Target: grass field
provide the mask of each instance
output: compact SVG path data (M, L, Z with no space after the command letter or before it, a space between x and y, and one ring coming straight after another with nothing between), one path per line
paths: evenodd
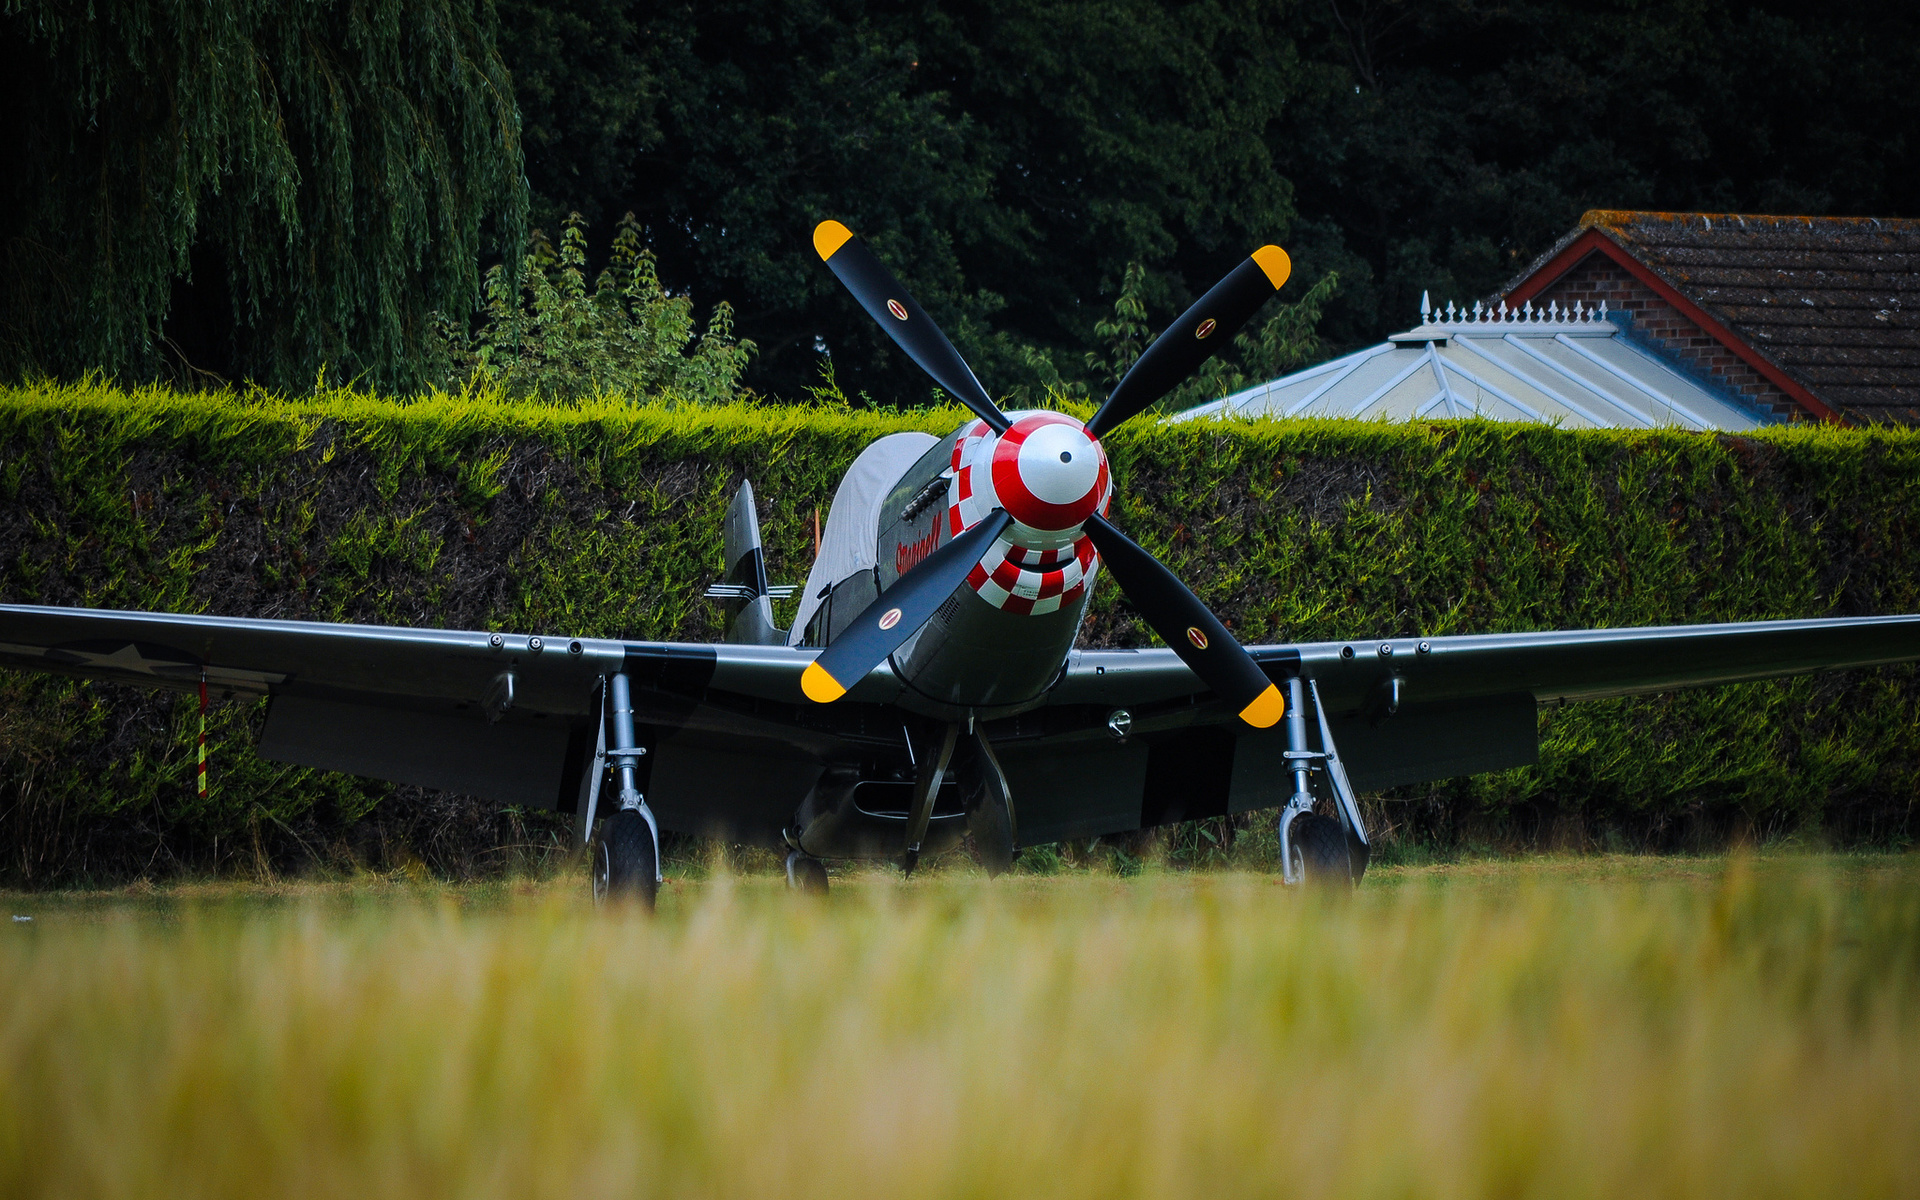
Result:
M1573 858L1388 869L1344 901L1287 893L1270 874L1160 872L983 879L959 870L903 882L882 870L842 877L826 901L792 896L765 875L670 881L657 917L591 910L574 878L461 889L388 882L0 897L24 921L0 926L0 1197L1140 1196L1920 1196L1920 856L1762 856L1725 859Z

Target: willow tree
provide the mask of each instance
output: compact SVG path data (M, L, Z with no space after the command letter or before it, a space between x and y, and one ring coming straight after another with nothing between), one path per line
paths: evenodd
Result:
M319 371L400 390L417 384L436 311L465 314L476 305L482 254L520 245L526 203L518 118L489 0L7 0L0 12L0 85L9 94L0 142L0 373L69 375L96 369L128 379L219 373L288 388L312 383Z

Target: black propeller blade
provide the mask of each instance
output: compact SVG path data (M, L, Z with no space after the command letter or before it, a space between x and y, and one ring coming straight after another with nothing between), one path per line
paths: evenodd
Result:
M1285 703L1282 694L1236 640L1192 592L1157 559L1096 513L1083 526L1117 583L1165 641L1210 689L1230 703L1243 721L1256 728L1269 728L1283 716Z
M803 673L801 684L806 697L819 703L832 703L922 627L963 582L988 548L1012 520L1004 510L997 509L980 522L945 544L889 587L842 631Z
M1086 427L1096 439L1153 404L1186 379L1205 360L1231 343L1235 334L1286 281L1292 268L1288 256L1278 246L1266 245L1255 251L1169 326L1138 359Z
M1257 728L1269 728L1282 717L1286 704L1279 690L1211 612L1165 566L1095 512L1083 526L1120 586L1161 636L1208 687L1233 705L1241 719ZM1168 328L1131 368L1086 428L1095 439L1162 398L1230 340L1290 276L1290 259L1278 246L1257 249ZM940 548L870 605L804 672L801 686L809 699L832 702L914 634L965 579L992 541L1012 522L1006 511L997 509L988 518ZM842 223L828 220L815 227L815 250L868 312L924 370L1000 434L1011 426L948 340L889 271Z
M842 223L830 220L819 223L814 232L814 245L821 258L886 333L945 390L986 421L997 432L1006 432L1011 422L999 410L952 344L903 286L856 236Z

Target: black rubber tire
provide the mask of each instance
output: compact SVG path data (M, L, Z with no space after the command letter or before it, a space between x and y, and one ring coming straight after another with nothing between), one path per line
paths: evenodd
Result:
M608 817L602 827L594 861L594 892L596 901L637 901L650 910L655 906L658 884L656 849L652 829L637 810L623 809Z
M1339 821L1313 813L1301 813L1289 827L1289 839L1297 868L1302 872L1304 884L1310 888L1349 891L1356 886L1344 829Z
M786 866L789 887L809 895L826 895L829 890L829 879L823 863L817 859L797 851L791 851L787 857Z

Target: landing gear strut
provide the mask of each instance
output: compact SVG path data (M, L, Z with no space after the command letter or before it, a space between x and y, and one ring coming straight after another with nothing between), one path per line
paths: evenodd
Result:
M605 822L594 861L594 891L596 902L611 899L637 899L649 909L653 908L662 879L659 867L658 825L637 786L637 763L647 752L636 740L629 681L623 672L610 678L610 744L606 755L614 767L619 786L617 809Z
M1278 832L1283 880L1290 885L1336 886L1345 889L1357 885L1370 860L1370 849L1356 801L1336 749L1329 722L1315 683L1295 676L1287 682L1287 763L1295 781L1295 792L1280 816ZM1315 799L1310 786L1311 773L1323 770L1334 797L1338 820L1313 813ZM1320 750L1309 748L1304 702L1310 688L1320 733Z
M902 866L903 872L910 876L918 863L937 795L959 738L960 728L957 724L946 724L941 731L937 750L921 759L918 765L911 802Z

